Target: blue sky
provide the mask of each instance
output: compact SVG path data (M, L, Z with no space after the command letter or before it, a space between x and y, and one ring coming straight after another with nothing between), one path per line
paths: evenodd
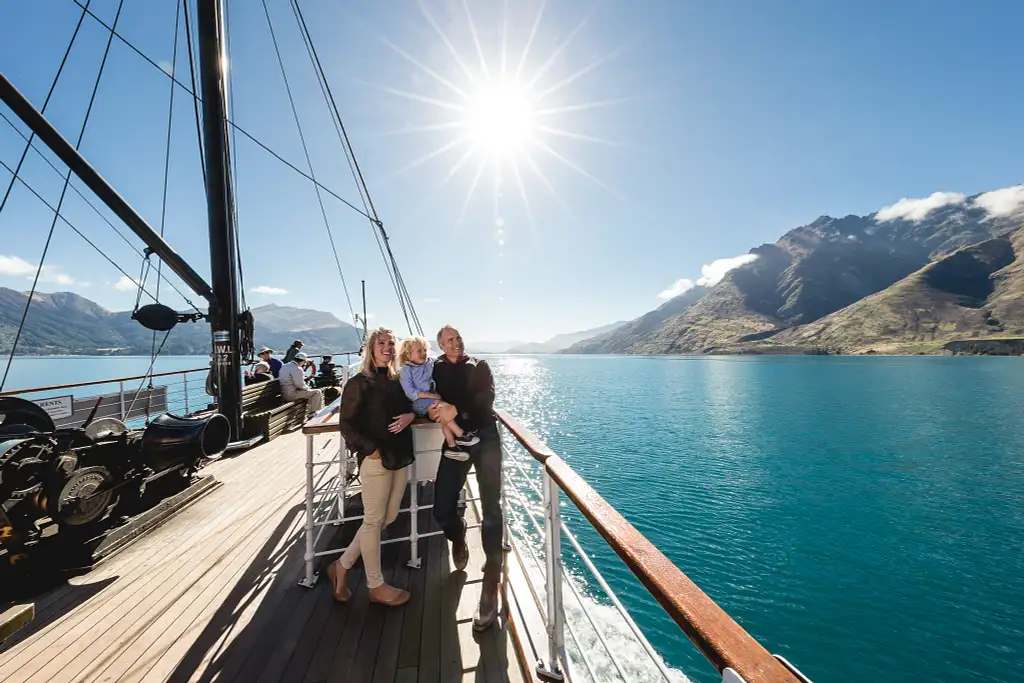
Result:
M461 1L424 1L426 15L412 2L343 3L303 0L302 5L372 194L427 331L448 320L458 323L469 340L535 340L638 315L660 304L659 293L681 278L698 279L705 264L739 255L823 214L869 213L900 199L945 191L972 194L1021 183L1024 51L1018 48L1024 5L1011 2L654 2L548 0L537 23L541 2L467 0L473 31ZM247 298L252 307L270 302L329 310L351 320L312 186L244 139L238 139L238 201ZM82 152L155 227L160 223L169 81L115 40L84 139ZM306 166L260 2L231 5L234 120L299 167ZM0 4L0 69L40 107L81 10L70 0ZM268 0L316 174L323 183L359 203L287 1ZM167 239L204 275L208 273L204 201L190 101L176 92L166 222ZM367 221L328 196L324 201L354 306L365 278L373 324L404 325ZM120 273L59 222L40 290L74 290L112 309L131 309L136 292L116 289ZM18 185L0 219L0 286L28 290L24 264L37 264L53 214ZM107 33L88 17L47 113L69 140L77 137ZM125 4L117 29L149 56L170 68L176 4L171 0ZM72 192L63 213L128 273L138 273L140 259ZM32 152L22 174L55 205L63 181ZM24 142L0 120L0 160L13 167ZM92 10L110 24L117 1L94 0ZM531 104L510 93L517 69L521 86ZM182 37L177 74L188 80ZM484 95L506 83L496 105ZM260 294L257 287L286 290L288 294ZM523 151L508 152L511 134Z

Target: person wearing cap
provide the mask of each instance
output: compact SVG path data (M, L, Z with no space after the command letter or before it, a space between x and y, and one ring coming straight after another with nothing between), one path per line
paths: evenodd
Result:
M295 357L295 355L301 351L303 344L301 340L295 340L292 345L288 349L284 357L283 363L287 364L292 361Z
M283 364L279 375L282 397L287 401L302 399L307 400L307 409L309 413L315 413L323 407L323 395L321 390L310 388L305 381L304 367L308 362L306 354L299 352L294 355L294 359Z
M272 357L273 350L268 347L263 346L259 352L258 355L261 361L268 364L270 372L274 378L279 378L281 369L283 365L282 361Z

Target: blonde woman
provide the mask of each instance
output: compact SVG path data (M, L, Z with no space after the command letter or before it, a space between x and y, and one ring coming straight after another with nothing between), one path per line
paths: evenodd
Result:
M343 389L340 419L340 430L348 448L358 455L365 518L354 539L340 558L328 566L327 573L333 585L333 598L344 603L352 596L347 584L347 574L359 558L363 559L370 601L392 606L402 605L410 599L410 593L384 583L380 558L380 535L382 527L396 520L407 480L407 470L414 458L412 435L407 426L416 418L400 385L395 348L395 338L391 330L379 328L369 334L365 345L360 373L350 379Z
M436 403L441 403L441 397L433 391L433 361L428 356L429 341L424 337L411 337L403 340L399 349L400 381L403 390L412 403L413 412L422 417L427 417L429 408ZM478 444L480 439L470 432L464 432L454 421L442 422L442 429L448 448L444 450L445 457L463 462L469 459L469 454L463 449Z

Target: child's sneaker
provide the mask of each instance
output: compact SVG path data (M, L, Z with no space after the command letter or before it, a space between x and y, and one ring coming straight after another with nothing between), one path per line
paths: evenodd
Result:
M470 447L479 443L480 439L476 436L474 432L466 432L460 437L455 437L455 442L458 447Z
M444 456L455 461L464 462L469 459L469 454L457 447L451 448L446 448L444 451Z

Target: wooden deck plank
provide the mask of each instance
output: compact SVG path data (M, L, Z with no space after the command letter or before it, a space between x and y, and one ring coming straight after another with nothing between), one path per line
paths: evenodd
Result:
M201 510L187 509L176 518L181 520L178 524L162 527L148 537L145 543L130 546L95 571L70 581L67 585L51 592L40 601L43 606L38 616L36 628L25 634L26 638L44 627L53 634L63 627L69 627L74 619L72 611L80 606L76 604L98 596L88 592L88 587L98 585L118 577L143 571L145 567L158 558L166 557L168 548L172 548L180 555L202 541L202 530L220 523L226 518L236 515L238 506L246 504L244 499L221 501L215 508L208 502L201 501L192 507L202 506ZM121 582L97 598L93 604L94 607L117 594L125 585ZM259 478L249 483L256 488L261 488L266 482ZM0 674L8 657L0 654ZM272 468L268 468L268 480L278 473ZM3 649L10 653L16 643L11 642ZM76 599L71 595L88 595L84 600ZM50 599L50 595L54 596L56 607ZM274 453L265 456L271 460ZM66 597L73 597L65 604Z
M448 557L449 551L447 542L441 544L442 536L429 537L432 547L424 566L420 571L426 571L422 619L420 630L420 643L418 661L418 683L437 683L440 679L440 649L441 601L443 585L449 563Z
M382 683L424 681L524 681L515 661L508 660L512 647L506 630L497 628L474 635L470 622L478 600L483 557L478 529L469 530L470 564L465 573L451 571L447 541L440 535L421 540L422 569L407 568L408 545L386 545L383 556L386 579L414 593L409 605L394 609L368 603L361 564L349 574L353 599L346 605L333 603L326 576L311 590L296 585L303 568L304 443L302 436L290 434L232 460L222 460L210 466L223 486L97 569L47 596L50 619L21 643L0 653L0 679L9 682L85 683L300 682L344 681ZM422 532L437 529L430 510L421 510L418 524ZM408 516L403 514L390 535L407 535ZM477 522L473 504L466 512L470 525ZM341 537L352 535L354 521L341 530ZM421 502L433 500L428 485Z

